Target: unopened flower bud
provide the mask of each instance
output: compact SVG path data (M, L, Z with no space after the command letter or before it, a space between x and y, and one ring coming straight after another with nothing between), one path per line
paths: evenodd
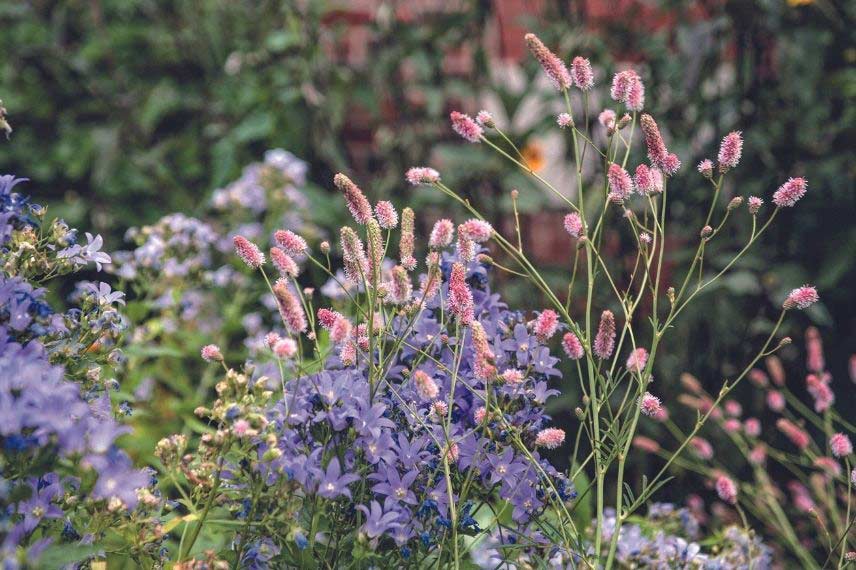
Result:
M620 130L626 127L632 120L629 114L625 113L618 121L616 124L616 130Z
M580 407L576 407L575 410L575 414L578 419L582 420L584 417L584 413L582 409Z
M322 241L320 244L319 248L322 253L326 255L330 252L330 243L327 241Z
M700 236L702 239L706 239L710 237L711 236L713 232L713 228L711 226L707 225L705 226L704 226L700 232Z
M743 198L738 196L733 198L732 199L729 203L727 207L727 211L731 211L741 206L743 202Z
M493 261L492 257L486 254L479 254L477 257L477 261L480 263L487 265L492 265Z
M667 290L667 297L672 305L675 301L675 291L674 287L669 287Z

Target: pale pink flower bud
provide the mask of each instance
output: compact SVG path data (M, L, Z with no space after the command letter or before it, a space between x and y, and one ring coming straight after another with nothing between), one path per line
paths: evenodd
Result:
M475 377L485 382L490 380L495 376L497 371L493 363L495 356L491 350L489 341L486 333L480 322L476 321L472 321L471 325L473 347L475 354L474 356L473 369Z
M719 168L722 173L729 169L737 166L741 157L743 142L742 132L738 131L733 131L724 137L721 143L718 155Z
M299 267L292 257L291 257L282 250L276 247L270 248L270 255L272 262L282 276L298 277L299 273Z
M355 221L361 225L365 225L372 217L372 208L362 191L352 180L342 173L339 173L334 176L334 184L344 195L347 205Z
M609 196L610 200L619 204L629 197L633 190L633 183L631 178L627 171L617 164L613 162L608 169L607 177L610 191Z
M711 178L713 174L713 170L714 166L712 161L708 159L704 159L698 164L697 169L699 173L706 178Z
M450 114L453 130L464 139L472 143L478 143L483 135L483 129L468 115L455 111Z
M766 400L768 406L772 411L780 412L784 409L786 404L785 399L781 392L776 390L772 390L767 393Z
M578 360L584 356L584 348L576 335L572 332L568 332L563 336L562 345L567 356L573 360Z
M645 392L639 399L638 403L641 413L652 418L660 414L661 408L661 404L660 399L647 392Z
M557 117L556 122L560 128L570 128L574 127L574 123L573 119L571 115L567 113L560 113Z
M758 213L764 202L762 199L756 196L752 196L748 198L747 204L750 214L754 215Z
M732 400L727 400L724 404L725 413L730 416L734 417L738 417L742 415L742 407L738 401Z
M467 239L477 243L482 243L490 239L493 233L493 228L488 222L477 219L471 219L459 226L458 231L462 235Z
M693 449L694 453L702 460L708 460L712 459L714 454L712 445L705 439L700 437L693 437L690 441L690 445Z
M219 347L213 344L205 345L201 350L201 355L203 359L208 362L222 362L224 359Z
M648 351L644 348L640 347L631 352L626 362L626 368L629 372L634 373L641 374L647 364L648 358Z
M491 113L486 110L482 110L477 113L476 118L476 122L480 125L486 128L492 128L496 125L493 117Z
M766 446L762 443L758 443L750 452L748 458L751 464L758 465L763 465L766 460Z
M715 485L718 496L725 502L734 505L737 501L737 488L734 482L729 478L723 475L718 477Z
M560 58L552 52L532 33L525 34L525 40L529 48L557 89L561 91L569 88L572 83L572 78L567 68Z
M377 220L381 228L386 229L391 229L396 227L398 223L398 214L391 202L387 201L379 201L375 207L375 212Z
M780 186L778 190L774 193L773 202L777 207L793 207L805 194L807 190L807 183L804 178L798 177L796 178L791 178L786 182Z
M617 101L625 103L628 109L634 111L641 111L644 105L644 86L641 79L635 71L631 70L625 70L614 75L610 93L612 98Z
M791 292L783 303L783 307L786 311L794 308L805 309L818 302L819 296L814 286L804 285L805 286L792 290Z
M598 120L602 126L604 126L610 134L615 131L616 127L616 114L613 110L605 109L598 116Z
M476 424L482 424L487 415L487 410L483 406L476 409L474 413L474 420Z
M811 441L810 437L807 432L789 420L781 418L777 420L776 426L795 446L801 450L805 450L809 445Z
M469 287L466 283L466 268L460 263L455 263L452 268L449 281L448 309L451 314L457 317L460 324L464 326L468 326L473 322L474 314L474 303L472 293Z
M348 280L355 284L360 284L364 279L369 279L369 265L363 243L353 229L349 227L344 227L340 229L341 244L343 255L343 262L345 274Z
M257 246L242 236L236 235L233 239L235 250L238 256L245 264L254 269L260 268L265 262L265 256Z
M439 219L434 225L429 237L429 247L433 249L440 249L449 245L452 241L454 237L454 224L448 219Z
M405 177L408 183L412 185L428 184L432 184L440 180L440 176L439 172L432 168L428 167L411 167L406 173Z
M439 395L439 389L434 379L430 377L427 373L421 370L416 370L412 377L416 390L420 397L424 400L433 400Z
M816 327L811 326L806 331L807 369L812 372L821 373L825 368L825 362L823 350L822 340Z
M744 423L744 430L747 435L751 437L758 437L761 432L761 426L760 421L756 418L748 418Z
M565 439L565 434L564 430L556 428L546 428L537 433L535 441L535 445L539 447L544 447L548 449L555 449L562 445Z
M571 66L571 74L575 85L581 90L586 91L592 88L594 84L594 76L591 64L589 60L580 56L578 56L573 59Z
M657 453L661 450L659 443L654 440L644 436L636 436L633 438L632 445L636 448L648 453Z
M583 233L583 223L579 214L574 212L566 215L564 219L564 228L572 238L579 238Z
M738 433L741 427L741 422L735 418L727 418L722 424L723 430L729 433Z
M304 311L301 303L297 296L291 290L285 280L279 278L273 286L273 290L283 322L287 330L294 334L306 331L308 325Z
M554 335L558 328L559 321L557 313L550 309L546 309L537 316L534 325L533 330L538 340L543 343L550 339Z
M400 263L406 270L413 270L416 266L417 262L413 254L415 245L415 216L414 212L411 208L407 207L402 210L401 229L401 233L399 245Z
M777 355L771 355L765 358L765 363L766 367L774 384L781 387L785 385L786 377L783 364Z
M264 342L265 346L272 349L275 344L281 339L280 335L275 332L270 332L265 335Z
M509 369L504 371L501 375L502 380L506 383L512 385L516 385L521 383L525 380L525 376L523 372L519 370L515 369Z
M289 230L277 230L274 234L274 238L277 244L289 255L296 256L305 253L308 249L306 241L300 236Z
M593 351L596 356L602 359L606 359L610 357L614 349L616 331L615 328L615 319L613 313L605 309L602 313L597 334L595 338L594 347Z
M273 351L276 356L281 359L291 359L297 352L297 344L292 338L283 338L276 343L273 348Z
M829 442L832 453L835 457L840 458L845 457L853 453L853 447L851 441L847 435L843 433L837 433L832 436L831 437Z

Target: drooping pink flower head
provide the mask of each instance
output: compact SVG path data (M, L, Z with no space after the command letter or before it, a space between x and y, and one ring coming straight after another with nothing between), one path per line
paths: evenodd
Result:
M386 229L392 229L396 227L398 223L398 214L392 203L388 201L379 201L375 207L376 218L381 228Z
M564 219L564 227L570 236L576 239L580 237L583 233L583 224L581 216L575 212L566 215Z
M507 384L513 385L517 385L521 383L525 380L525 373L517 369L506 369L501 375L502 380Z
M299 268L294 259L278 247L272 247L270 250L270 256L273 263L282 276L297 277L299 274Z
M399 244L399 248L400 264L409 271L416 267L417 261L414 256L415 242L415 213L411 208L405 207L402 212L401 223L401 234Z
M538 340L543 343L550 339L554 335L558 328L559 321L558 314L554 311L550 309L546 309L541 312L535 320L533 330Z
M408 183L412 185L428 184L432 184L440 180L440 176L439 172L432 168L428 167L412 167L406 172L405 177Z
M417 392L423 400L433 400L439 395L439 389L434 379L430 377L427 373L421 370L417 370L413 374L412 378Z
M293 293L287 282L281 278L274 283L273 290L283 323L288 331L293 334L297 334L306 331L308 325L302 304L296 294Z
M254 269L260 268L265 262L265 256L256 245L240 235L236 235L233 239L235 250L237 255L245 264Z
M480 110L476 116L476 122L480 125L486 128L492 128L495 126L495 122L494 118L491 113L486 110Z
M593 351L596 356L602 359L606 359L610 357L614 349L616 332L615 325L615 319L613 313L605 309L602 313L597 334L594 343Z
M658 453L661 448L658 442L650 438L643 436L635 436L632 441L632 445L636 448L647 453Z
M348 208L356 222L361 225L365 225L372 217L372 208L362 191L352 180L342 173L337 173L334 177L334 184L344 195Z
M300 236L289 230L277 230L274 234L274 239L279 246L289 255L296 256L303 254L308 250L308 246L305 240Z
M441 249L447 246L452 242L454 235L454 225L450 219L439 219L434 225L429 237L429 247L433 249Z
M806 331L806 341L807 359L806 366L809 371L819 373L825 369L825 361L822 340L816 327L810 326Z
M616 114L613 110L605 109L598 116L598 120L602 126L604 126L610 134L615 131L616 125Z
M210 362L223 362L223 356L220 349L217 345L213 344L205 345L201 350L201 356L205 361Z
M791 178L786 182L780 186L778 190L774 193L773 202L777 207L793 207L805 194L807 190L807 183L804 178L798 177L796 178Z
M718 160L720 172L724 172L731 168L736 167L739 163L742 153L743 141L742 132L738 131L732 131L724 137L721 143L718 155Z
M712 161L708 159L704 159L698 164L697 169L699 173L706 178L711 178L713 174L713 170L714 166Z
M464 326L468 326L473 322L474 314L474 305L472 293L469 287L466 283L466 268L460 263L455 263L452 267L449 282L449 288L448 307L451 314L457 317L460 324Z
M720 475L717 480L715 485L718 496L726 503L734 505L737 501L737 488L735 484L731 479L724 475Z
M571 128L575 125L572 116L567 113L560 113L557 117L556 122L560 128Z
M641 413L650 417L655 417L659 415L661 410L661 404L660 399L653 395L649 392L645 392L639 399L638 403Z
M705 439L697 436L690 439L690 445L693 449L693 451L701 460L709 460L713 458L714 451L712 445Z
M492 380L496 376L497 370L493 363L495 356L490 347L490 343L488 338L486 332L480 322L474 320L471 322L472 340L472 344L475 352L473 366L473 371L476 378L485 382Z
M546 428L537 433L535 441L535 445L539 447L544 447L548 449L555 449L562 445L565 439L565 434L564 430L556 428Z
M562 341L562 346L567 356L573 360L578 360L584 356L584 348L576 335L570 331L564 334Z
M572 83L572 78L567 68L561 59L548 49L538 37L531 33L525 34L525 40L531 52L539 62L541 66L556 88L561 91L569 88Z
M760 209L763 206L764 200L756 196L750 196L748 199L747 204L749 212L753 215L757 214Z
M491 238L493 231L492 225L485 221L477 219L470 219L459 226L458 231L465 238L477 243L483 243Z
M571 68L571 74L575 85L581 90L586 91L592 88L594 84L594 76L590 60L577 55L572 61Z
M779 418L776 424L777 428L800 450L804 450L810 445L811 439L807 432L789 420L784 418Z
M639 374L644 370L648 360L648 352L644 347L640 347L632 351L626 362L626 368L629 372Z
M784 367L779 357L775 355L771 355L765 358L765 365L770 376L774 384L781 387L785 385L786 377Z
M853 447L850 439L845 433L837 433L830 437L830 448L834 456L838 458L843 458L853 453Z
M624 168L614 162L608 169L607 177L610 191L609 196L610 200L617 203L621 203L630 196L633 190L633 183L631 177Z
M282 338L273 346L272 351L279 359L291 359L297 352L297 344L292 338Z
M610 95L616 101L624 103L629 110L636 111L641 111L644 106L645 95L644 86L638 74L633 70L627 70L614 74Z
M460 136L469 142L474 143L479 143L483 133L483 129L468 115L453 110L450 115L453 130Z
M819 296L815 287L807 285L802 286L802 287L792 290L783 303L783 307L786 311L794 308L801 309L805 309L818 302Z

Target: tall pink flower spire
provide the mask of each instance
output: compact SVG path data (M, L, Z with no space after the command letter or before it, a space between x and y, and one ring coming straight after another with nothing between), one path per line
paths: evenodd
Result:
M285 280L279 279L274 285L273 290L282 320L287 330L294 334L306 331L308 325L304 311L300 301L297 297L291 290Z
M784 418L779 418L776 423L777 428L798 448L801 450L805 450L810 445L811 439L807 432L789 420Z
M643 114L640 120L640 125L642 129L649 159L652 164L661 170L665 175L674 175L680 167L680 161L677 156L668 152L657 124L651 115Z
M270 250L270 256L274 265L283 276L297 277L299 274L299 268L294 259L278 247L272 247Z
M561 91L570 88L573 80L570 73L562 60L546 47L540 39L532 33L527 33L524 38L531 52L539 62L541 66L556 88Z
M305 240L300 236L289 230L277 230L274 234L274 239L279 246L289 255L296 256L304 253L308 250L308 246Z
M441 249L449 245L453 241L455 228L451 220L447 219L439 219L434 225L429 237L429 247L433 249Z
M611 201L619 204L629 197L633 190L633 182L626 170L616 163L612 163L609 168L607 174L607 178L610 190L609 197Z
M466 283L466 268L460 263L455 263L452 267L449 282L449 291L448 306L450 313L457 317L460 324L464 326L468 326L473 322L474 316L474 303L472 293Z
M564 228L571 237L578 238L582 235L584 230L581 216L575 212L566 215L564 219Z
M401 225L401 233L399 245L400 262L402 266L408 270L413 270L416 266L417 262L413 254L415 245L415 216L414 212L411 208L407 207L402 210Z
M379 201L375 207L375 211L376 217L381 228L386 229L394 229L398 224L398 214L391 202L387 201Z
M584 356L584 348L576 335L571 332L566 332L562 339L562 346L567 356L573 360L578 360Z
M778 190L774 193L773 202L777 207L793 207L805 194L807 190L807 183L804 178L798 177L796 178L791 178L786 182L780 186Z
M594 84L594 76L591 64L589 60L580 56L578 56L573 59L571 66L571 74L575 85L581 90L586 91L592 88Z
M362 191L352 180L342 173L339 173L334 176L334 183L339 190L343 193L349 209L356 222L361 225L365 225L372 217L372 208Z
M496 376L497 370L493 363L495 356L491 349L487 335L483 327L479 322L474 320L471 324L472 336L472 342L475 354L474 359L473 368L476 378L486 382L492 379Z
M721 143L718 155L719 168L722 173L729 169L737 166L741 157L743 142L742 132L738 131L733 131L724 137Z
M616 332L614 314L608 310L603 310L594 344L593 351L596 356L602 359L606 359L610 357L614 349Z
M265 256L257 246L241 235L236 235L233 239L235 250L237 255L245 264L254 269L260 268L265 262Z
M453 110L450 115L453 130L464 139L472 143L479 143L483 134L483 128L475 122L470 116Z
M363 243L353 229L349 227L344 227L340 230L341 244L343 255L343 262L345 274L348 280L355 284L361 284L364 279L369 279L369 265Z
M436 399L439 393L439 389L434 379L428 375L424 370L416 370L412 376L413 382L420 397L424 400L431 400Z

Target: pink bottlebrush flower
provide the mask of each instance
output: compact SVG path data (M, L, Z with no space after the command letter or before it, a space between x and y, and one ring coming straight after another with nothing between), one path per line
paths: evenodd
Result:
M475 354L474 355L473 369L475 377L482 381L486 382L492 379L496 376L497 371L493 363L495 356L490 347L490 343L486 333L480 322L474 320L471 324L472 338L472 343Z
M285 280L279 278L273 286L273 290L282 320L287 330L293 334L297 334L306 331L308 325L304 311L301 303L297 296L292 292Z
M273 347L273 351L276 356L281 359L291 359L297 352L297 344L292 338L282 338Z
M531 52L539 62L541 66L556 88L561 91L570 88L573 79L563 61L545 46L538 37L531 33L525 34L525 40Z
M839 477L842 473L842 468L838 461L837 461L831 457L817 457L813 462L813 466L823 471L828 475L832 477Z
M718 477L715 485L718 496L725 502L734 505L737 501L737 488L735 484L731 479L724 475Z
M641 374L645 368L648 360L648 351L644 348L640 347L631 352L626 362L626 369L632 373Z
M232 431L236 437L240 438L249 437L256 434L256 430L252 429L250 424L247 420L243 419L239 419L234 423L232 427Z
M391 229L396 227L398 223L398 215L392 203L388 201L379 201L375 207L375 214L380 227L384 229Z
M420 276L421 281L420 286L420 298L425 302L432 300L438 293L442 283L442 274L440 268L440 256L438 252L432 250L426 258L427 272Z
M805 450L809 445L811 441L810 437L807 432L789 420L784 418L777 419L776 427L800 450Z
M264 343L267 348L272 349L275 344L281 339L280 335L275 332L270 332L265 335L264 339Z
M829 443L832 453L835 457L840 458L845 457L853 453L853 447L851 441L847 435L843 433L837 433L830 437Z
M506 369L501 375L502 380L506 383L512 385L516 385L521 383L525 380L525 376L523 372L519 370L515 369Z
M337 320L343 316L339 313L329 309L323 308L318 310L317 315L318 321L322 327L328 330L332 329Z
M662 189L660 183L659 188L655 176L655 169L651 168L643 164L637 166L633 179L635 189L640 194L645 195L660 191Z
M793 207L805 194L807 190L807 183L804 178L798 177L796 178L791 178L786 182L780 186L778 190L774 193L773 202L777 207Z
M560 113L557 117L556 122L560 128L570 128L574 127L574 123L573 119L570 114L566 113Z
M563 337L562 342L562 346L567 356L573 360L580 360L584 355L584 348L576 335L571 332L567 332Z
M758 443L749 453L748 458L750 462L755 465L763 465L766 460L766 446L762 443Z
M201 357L207 362L222 362L224 359L220 349L217 345L211 344L204 346L201 350Z
M756 196L750 196L748 199L747 204L750 214L754 215L758 213L764 202L762 199Z
M741 131L733 131L724 137L721 143L718 155L719 168L722 173L729 169L737 166L740 160L743 146L743 139Z
M432 184L440 180L440 176L439 172L432 168L428 167L412 167L406 172L405 177L408 183L412 185L428 184Z
M441 249L449 245L452 241L454 237L454 224L448 219L439 219L434 225L430 234L429 241L429 247L433 249Z
M783 365L778 356L774 355L771 355L765 358L765 365L774 384L781 387L785 385L786 377Z
M795 507L798 511L807 513L815 511L816 507L808 489L803 485L797 481L794 480L789 482L787 486L791 493L793 502Z
M474 412L473 417L475 424L482 424L487 416L487 412L486 408L482 406L477 408Z
M810 326L806 331L807 367L808 371L819 373L825 369L825 362L823 350L822 340L816 327Z
M411 208L407 207L402 210L401 227L401 233L399 245L400 264L409 271L415 269L417 262L413 254L415 245L415 216L414 212Z
M491 238L493 231L492 225L485 221L476 219L472 219L465 222L458 227L458 232L465 237L465 238L477 243L483 243Z
M417 370L413 374L412 378L417 392L423 400L431 400L436 399L439 393L439 389L434 379L430 377L427 373L421 370Z
M739 432L742 426L741 422L735 418L727 418L722 424L722 429L728 433L735 433Z
M363 280L369 278L369 265L363 243L353 229L347 226L340 229L341 244L343 255L343 263L345 274L348 280L355 284L361 284Z
M641 79L635 71L631 70L626 70L616 74L613 78L610 94L614 100L625 103L628 109L634 111L641 111L644 105L644 86Z
M483 135L483 129L468 115L455 111L450 114L453 130L464 139L472 143L478 143Z
M594 84L594 76L592 67L589 59L578 56L572 60L571 67L571 73L574 84L581 90L586 91L592 88Z
M562 445L565 439L565 434L564 430L556 428L546 428L537 433L535 441L535 445L539 447L544 447L548 449L555 449Z
M713 174L713 170L714 166L712 161L708 159L704 159L698 164L697 168L698 172L706 178L711 178Z
M348 208L356 222L361 225L365 225L372 217L372 208L362 191L352 180L342 173L337 173L334 177L334 184L344 195Z
M460 231L460 225L459 228L457 243L457 250L460 261L464 263L469 263L475 258L476 248L476 243L473 241L465 237Z
M660 399L648 392L646 392L639 398L638 403L641 413L650 417L654 417L660 414L661 408L661 404Z
M806 309L819 300L819 296L815 287L807 285L805 285L799 288L793 289L784 302L783 307L786 311L795 308L802 309Z
M597 334L595 338L594 347L593 351L596 356L602 359L606 359L610 357L614 349L616 331L615 328L615 319L613 313L605 309L602 313Z
M616 114L613 110L605 109L598 116L598 120L602 126L604 126L610 134L615 131L616 127Z
M746 434L751 437L758 437L761 432L761 425L760 421L756 418L749 418L744 421L743 428Z
M235 250L238 256L245 264L254 269L260 268L265 262L265 256L256 245L240 235L236 235L233 239Z
M673 175L678 172L681 166L681 162L676 154L670 153L665 158L662 162L658 165L662 172L669 176Z
M769 382L767 374L762 370L756 368L752 368L748 374L748 378L752 384L759 388L765 388L768 386Z
M368 351L370 347L370 340L368 334L368 327L367 323L361 323L357 325L357 347L361 350ZM378 329L375 327L375 332Z
M548 340L555 334L558 328L559 322L558 314L554 311L550 309L546 309L539 314L534 323L533 330L539 342L545 343Z
M443 455L449 462L456 463L459 458L459 447L457 443L451 443L451 445L447 445Z
M473 322L474 314L474 305L472 293L469 287L466 283L466 268L460 263L454 263L452 268L449 280L448 308L450 313L458 318L458 322L464 326L468 326Z
M584 230L582 219L578 213L570 213L565 216L564 221L564 227L570 236L576 239L582 235Z
M694 453L702 460L708 460L712 459L714 454L712 445L705 439L697 436L692 438L690 441L690 445L693 449Z
M630 196L633 190L633 183L631 178L627 171L617 164L613 162L608 169L607 177L610 191L609 196L610 200L617 203L621 203Z
M648 453L657 453L661 450L659 443L653 439L643 436L635 436L632 441L632 445L638 449Z
M738 401L732 400L727 400L724 404L724 409L726 414L733 417L740 417L742 414L742 407Z
M486 110L480 110L476 116L476 122L480 125L486 128L492 128L496 125L493 117L491 113Z
M776 390L772 390L767 393L766 399L767 405L772 411L781 412L785 407L786 402L784 397L781 392Z
M818 375L812 374L808 374L806 380L807 390L814 399L814 408L816 412L820 413L829 409L835 401L835 395L829 384L831 377L827 374Z
M412 284L408 272L404 267L397 265L392 270L392 278L388 286L389 295L388 300L394 304L404 304L410 301L412 296Z
M335 344L338 345L350 339L353 328L352 324L348 319L341 315L338 315L329 329L331 341Z
M349 340L349 341L342 344L339 351L339 358L343 365L347 367L354 366L357 360L357 346L354 342Z
M305 240L300 236L289 230L277 230L274 234L274 239L279 246L289 255L296 256L303 254L308 250L308 246Z
M292 257L290 256L281 249L273 246L270 250L270 256L272 262L282 276L297 277L299 274L299 267Z

